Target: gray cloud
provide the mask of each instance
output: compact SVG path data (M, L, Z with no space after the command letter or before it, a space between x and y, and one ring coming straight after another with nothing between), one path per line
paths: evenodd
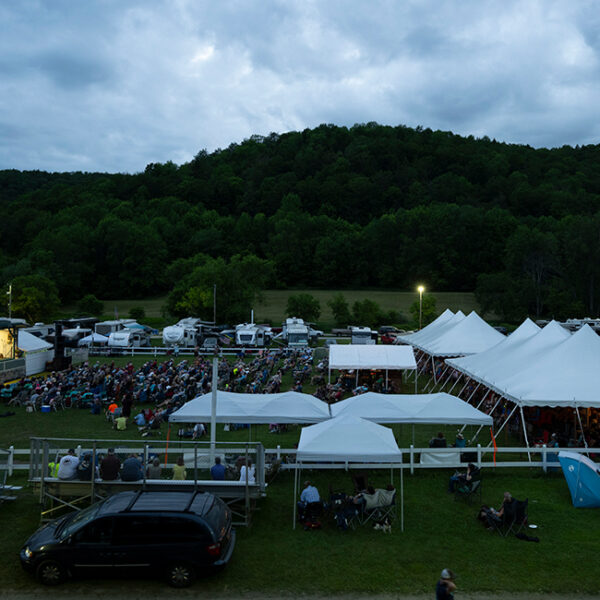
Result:
M0 168L63 170L142 171L148 162L188 161L203 147L210 151L253 135L313 127L325 122L343 125L372 121L388 124L416 125L537 146L597 143L600 132L597 107L600 103L600 20L595 3L560 0L452 1L248 0L222 2L186 0L143 0L123 2L115 0L32 0L0 4L0 109Z

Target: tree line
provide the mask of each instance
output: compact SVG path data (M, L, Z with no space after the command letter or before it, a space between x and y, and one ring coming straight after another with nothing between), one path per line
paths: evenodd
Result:
M436 291L475 291L483 307L507 320L547 316L597 315L598 309L600 214L600 146L539 149L418 128L381 126L370 122L349 128L330 125L280 135L256 136L212 153L201 151L189 164L151 164L138 174L62 173L0 171L0 284L12 283L17 308L49 313L62 303L73 303L89 294L104 298L141 298L168 293L167 311L173 316L195 313L208 319L212 314L212 285L228 291L224 318L235 321L265 287L350 289L363 288L413 289L419 281Z

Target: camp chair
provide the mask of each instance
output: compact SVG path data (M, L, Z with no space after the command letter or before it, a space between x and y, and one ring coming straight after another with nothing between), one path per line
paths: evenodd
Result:
M396 518L396 505L395 507L396 489L390 490L377 489L375 496L375 505L369 506L369 503L361 505L361 509L357 515L359 523L363 525L370 523L378 523L386 521L391 522Z
M328 506L328 518L333 518L340 529L345 530L350 528L355 529L357 521L357 506L352 503L352 496L348 496L345 492L339 491L334 492L330 490L330 496Z
M495 531L497 531L501 536L506 537L511 533L516 534L520 532L523 527L527 524L528 516L527 518L528 499L521 501L513 498L513 501L506 506L501 519L489 521Z
M469 504L471 501L473 496L479 494L479 501L481 504L482 492L482 479L481 470L479 469L473 472L469 481L461 481L456 484L454 490L454 500L461 498L465 499Z

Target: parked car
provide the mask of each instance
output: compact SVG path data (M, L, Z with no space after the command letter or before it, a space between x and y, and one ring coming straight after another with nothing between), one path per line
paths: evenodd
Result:
M55 520L43 526L28 539L20 553L21 564L25 570L35 575L40 582L47 585L57 585L72 575L114 576L124 573L134 576L144 571L163 575L173 587L185 587L191 584L200 570L214 570L224 567L232 557L236 536L231 524L231 510L221 499L209 493L193 491L128 491L116 494L85 509Z

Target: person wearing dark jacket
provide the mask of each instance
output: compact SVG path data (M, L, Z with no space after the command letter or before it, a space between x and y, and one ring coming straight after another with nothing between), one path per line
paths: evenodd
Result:
M109 448L107 455L103 459L100 465L100 476L102 480L110 481L118 479L121 465L121 460L117 457L113 448Z

